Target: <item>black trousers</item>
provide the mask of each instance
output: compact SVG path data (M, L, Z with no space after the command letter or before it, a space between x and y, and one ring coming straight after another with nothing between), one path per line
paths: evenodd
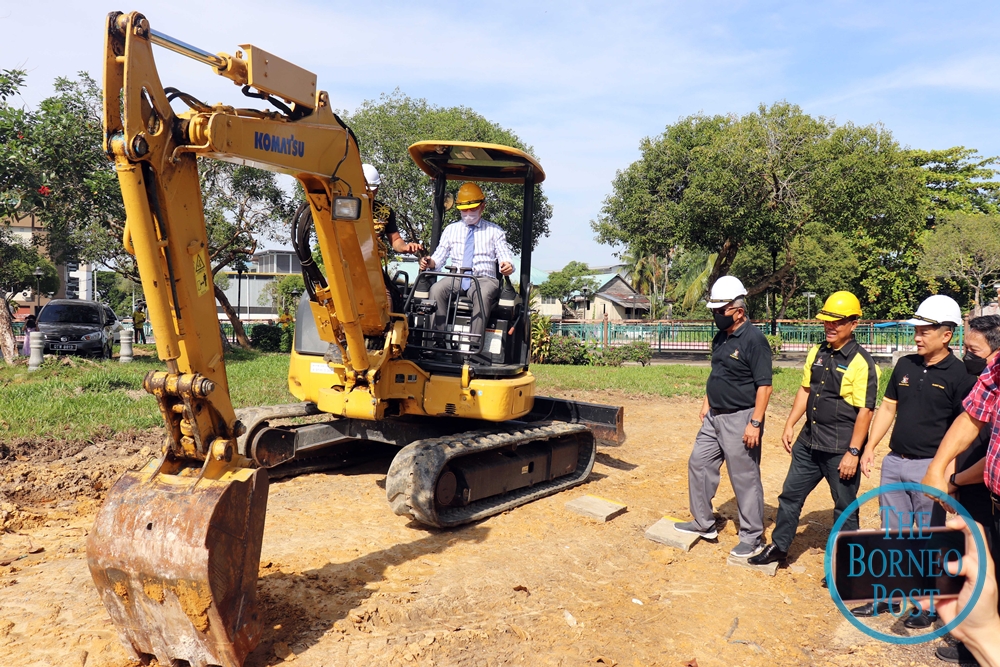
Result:
M856 499L861 479L860 465L853 477L847 480L841 480L838 469L844 454L818 451L798 441L792 447L792 457L781 494L778 499L779 504L775 528L772 533L771 541L782 551L788 551L795 535L803 505L808 496L824 478L827 480L835 506L834 521L838 519L844 510ZM844 524L843 530L857 530L859 526L858 515L856 511Z

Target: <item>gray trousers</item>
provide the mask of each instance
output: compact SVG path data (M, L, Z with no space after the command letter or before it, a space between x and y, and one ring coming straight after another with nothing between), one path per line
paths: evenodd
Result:
M441 329L445 325L448 309L448 301L461 291L461 278L446 278L440 278L432 286L429 293L430 298L436 301L437 307L434 316L434 329ZM499 279L482 276L477 276L482 293L482 302L486 317L495 308L499 300ZM472 302L472 312L470 326L470 333L484 334L485 326L484 314L480 306L480 301L477 297L477 284L472 280L466 294Z
M745 429L753 413L753 407L730 414L718 415L711 411L707 415L697 436L688 464L689 506L695 526L701 530L709 530L715 526L712 503L719 484L721 464L725 462L738 505L740 542L755 545L760 541L763 532L764 508L763 492L760 474L761 444L753 448L746 447L742 440Z
M894 531L920 523L924 526L931 526L931 513L936 502L919 491L891 491L879 495L880 511L883 529L888 524L889 529ZM903 482L921 482L932 460L931 458L906 459L891 451L883 459L881 467L881 485ZM919 516L917 512L927 512Z

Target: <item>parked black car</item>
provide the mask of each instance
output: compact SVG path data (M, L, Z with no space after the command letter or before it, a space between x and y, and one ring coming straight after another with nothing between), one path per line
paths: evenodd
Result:
M115 319L113 315L109 315L110 309L97 302L67 299L52 300L43 307L37 318L38 329L44 336L45 345L44 354L65 354L69 353L84 354L110 359L112 354Z

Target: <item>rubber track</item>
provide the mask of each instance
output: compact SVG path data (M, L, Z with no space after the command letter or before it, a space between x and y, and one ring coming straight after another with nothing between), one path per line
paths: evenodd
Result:
M386 493L392 510L398 515L409 516L420 523L439 528L453 527L492 516L582 483L590 475L596 455L596 443L589 428L585 425L560 422L548 422L529 426L508 425L417 441L403 448L393 460L386 478ZM524 445L577 433L590 434L589 443L581 447L576 472L556 479L477 501L466 506L449 508L439 513L435 506L435 488L439 475L450 460L486 451L517 445Z

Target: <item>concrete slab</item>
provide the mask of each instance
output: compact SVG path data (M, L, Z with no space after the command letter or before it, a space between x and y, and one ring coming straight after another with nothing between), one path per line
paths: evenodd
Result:
M571 511L597 520L601 522L606 522L626 512L628 507L626 505L592 495L586 495L565 503L565 508Z
M651 526L645 533L646 538L659 543L672 547L680 549L687 552L700 537L695 534L678 532L674 526L680 520L669 517L664 517Z
M733 566L741 567L762 572L767 575L772 577L776 576L776 572L780 563L774 562L767 565L753 565L749 564L747 559L743 558L738 558L731 555L727 559L727 564Z

